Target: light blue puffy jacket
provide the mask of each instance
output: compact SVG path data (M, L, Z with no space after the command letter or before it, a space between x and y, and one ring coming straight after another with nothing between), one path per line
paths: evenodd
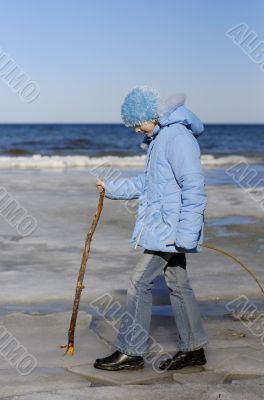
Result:
M143 173L131 178L105 179L105 194L108 199L139 199L136 223L130 243L135 246L139 245L147 250L157 250L167 252L179 252L192 253L201 252L204 232L204 213L207 201L205 190L204 175L201 167L200 148L196 138L201 135L204 129L202 122L189 110L184 106L176 106L159 119L159 125L155 125L149 144Z

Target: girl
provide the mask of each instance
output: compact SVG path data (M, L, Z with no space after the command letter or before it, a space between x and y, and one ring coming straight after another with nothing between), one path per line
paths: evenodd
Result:
M126 97L121 108L121 113L124 124L145 135L144 143L148 145L144 171L136 177L102 181L98 179L96 184L99 192L105 190L105 196L110 199L139 199L137 218L133 234L130 243L143 248L143 253L131 277L127 295L127 312L121 323L116 342L117 349L111 356L95 360L94 367L111 371L144 368L144 357L147 353L148 336L141 333L148 333L151 319L152 301L151 291L154 280L162 271L170 291L170 297L177 330L177 346L178 350L174 356L161 362L160 369L179 369L186 366L203 365L206 361L203 347L208 341L208 337L203 327L197 302L187 276L185 253L197 253L202 251L201 247L204 230L204 214L207 197L205 191L204 176L201 168L199 144L196 139L203 131L203 124L193 113L184 106L184 99L178 99L168 107L162 103L157 92L149 87L135 87Z

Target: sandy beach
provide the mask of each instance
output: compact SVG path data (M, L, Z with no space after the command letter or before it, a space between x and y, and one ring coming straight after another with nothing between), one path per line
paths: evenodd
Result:
M2 286L0 295L1 311L1 325L37 359L37 365L29 375L21 376L4 355L0 358L1 380L0 399L56 399L113 398L133 397L143 398L155 389L154 400L166 385L166 399L174 398L177 393L183 398L213 398L214 393L224 393L223 398L241 399L242 393L251 393L251 399L259 399L263 394L263 348L261 331L255 332L228 309L228 303L242 295L259 308L250 318L251 323L263 312L263 296L251 277L234 262L223 255L205 248L201 254L187 254L187 266L190 279L199 303L210 341L207 350L208 362L202 372L193 371L159 374L149 364L143 373L107 373L93 369L92 364L95 358L106 355L112 347L115 332L107 322L93 313L90 303L99 297L108 294L124 305L129 276L143 250L139 247L135 250L130 246L129 241L135 219L125 202L106 199L102 215L95 234L86 273L84 290L81 301L81 309L77 325L76 352L72 359L63 355L64 351L56 346L65 343L76 281L85 237L97 205L98 195L95 185L95 178L89 169L75 170L25 170L9 169L1 171L2 185L37 221L37 228L29 237L24 237L2 217L0 240ZM230 252L246 264L264 282L263 263L264 241L262 236L264 214L258 202L252 200L247 192L236 185L237 184L207 185L208 203L207 207L204 243ZM169 303L168 293L162 277L158 278L154 292L151 334L166 352L175 352L174 338L175 328ZM104 389L105 385L133 385L133 391L123 386L117 394L113 388ZM124 175L139 172L135 169L130 171L123 171Z

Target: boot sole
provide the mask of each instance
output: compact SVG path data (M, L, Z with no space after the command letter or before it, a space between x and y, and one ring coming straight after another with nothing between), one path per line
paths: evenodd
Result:
M111 367L101 366L98 364L94 364L94 368L102 370L113 371L130 370L136 370L143 369L144 367L144 363L140 364L134 365L126 364L128 365L122 365L115 367Z
M189 367L200 366L204 365L208 362L206 361L202 361L198 362L191 362L187 364L177 365L166 368L159 368L162 370L176 370L185 368Z

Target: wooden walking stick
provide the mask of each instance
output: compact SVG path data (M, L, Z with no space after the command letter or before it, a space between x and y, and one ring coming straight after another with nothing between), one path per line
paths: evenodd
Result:
M83 252L81 264L77 281L75 293L75 296L70 324L68 332L68 344L64 346L60 346L60 348L66 348L67 346L66 354L70 356L74 355L74 339L75 329L79 307L80 301L81 293L84 287L83 284L84 277L92 239L95 230L100 217L103 206L104 199L105 195L104 189L100 194L100 195L96 212L89 231L86 237L85 244Z

